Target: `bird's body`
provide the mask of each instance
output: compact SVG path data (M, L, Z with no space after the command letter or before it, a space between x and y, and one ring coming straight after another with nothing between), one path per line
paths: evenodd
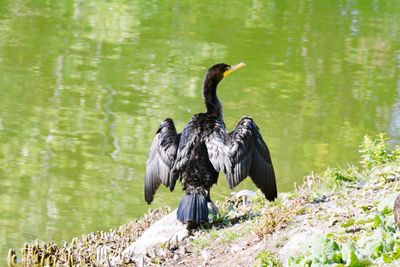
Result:
M184 191L189 192L199 187L204 188L208 191L211 186L217 182L219 173L214 169L212 164L209 159L207 149L205 142L214 121L218 118L203 112L195 115L186 126L182 132L178 149L178 153L175 166L173 170L173 175L180 175Z
M231 133L227 133L223 119L223 108L216 94L217 85L224 77L245 64L239 64L232 67L226 64L217 64L209 69L203 84L203 96L208 112L195 114L179 135L176 131L173 121L168 118L160 126L154 139L147 161L145 183L145 199L150 204L153 199L155 192L161 183L173 190L179 178L186 193L179 206L177 214L179 220L185 223L201 223L208 220L208 210L207 203L211 202L210 191L213 184L217 183L219 172L223 171L226 175L228 183L232 189L246 177L250 176L255 183L265 195L267 199L272 200L276 198L277 192L274 172L268 149L261 136L256 125L251 118L243 117Z

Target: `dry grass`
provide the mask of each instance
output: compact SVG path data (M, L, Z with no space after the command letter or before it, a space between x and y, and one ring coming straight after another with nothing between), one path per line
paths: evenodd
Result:
M305 197L299 197L274 207L269 208L264 214L256 223L256 228L255 232L259 238L263 238L268 235L270 235L276 231L285 228L292 219L297 215L301 214L305 212L304 206L306 203Z

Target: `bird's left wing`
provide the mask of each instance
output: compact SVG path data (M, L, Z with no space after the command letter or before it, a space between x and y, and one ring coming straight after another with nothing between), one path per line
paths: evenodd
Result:
M168 187L172 191L176 182L171 175L171 170L175 162L180 136L177 132L172 119L168 118L162 122L153 141L146 164L145 185L145 201L149 204L153 201L154 195L161 183Z
M273 201L277 196L277 191L275 175L270 154L268 148L261 135L257 126L251 118L243 117L232 132L228 134L228 142L230 149L229 153L232 164L231 171L226 173L228 182L231 188L235 186L249 175L256 185L264 194L267 199Z
M218 171L224 171L229 185L232 189L248 176L250 176L255 184L264 194L268 200L274 200L277 196L277 190L274 171L269 151L259 131L257 126L251 118L243 117L239 122L236 127L231 133L227 134L223 126L217 120L213 127L209 127L212 131L206 135L206 144L210 160L214 167Z

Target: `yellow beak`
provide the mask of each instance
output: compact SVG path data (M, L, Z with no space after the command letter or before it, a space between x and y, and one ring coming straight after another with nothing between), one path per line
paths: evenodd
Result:
M234 71L242 67L246 66L246 64L242 62L241 63L234 65L232 65L229 69L225 71L223 75L225 76L223 77L226 77Z

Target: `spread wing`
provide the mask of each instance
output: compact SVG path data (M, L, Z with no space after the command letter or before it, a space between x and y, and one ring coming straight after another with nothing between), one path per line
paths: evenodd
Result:
M232 132L227 134L221 123L216 122L211 133L207 137L206 144L210 160L217 171L224 171L229 185L232 189L248 176L250 176L252 180L263 193L268 200L274 200L277 196L277 191L275 175L269 151L261 135L257 126L251 118L243 117Z
M172 119L167 118L160 126L153 141L146 164L145 185L145 201L149 204L153 201L154 195L161 183L173 190L176 182L171 175L171 170L175 162L180 136L177 132Z

